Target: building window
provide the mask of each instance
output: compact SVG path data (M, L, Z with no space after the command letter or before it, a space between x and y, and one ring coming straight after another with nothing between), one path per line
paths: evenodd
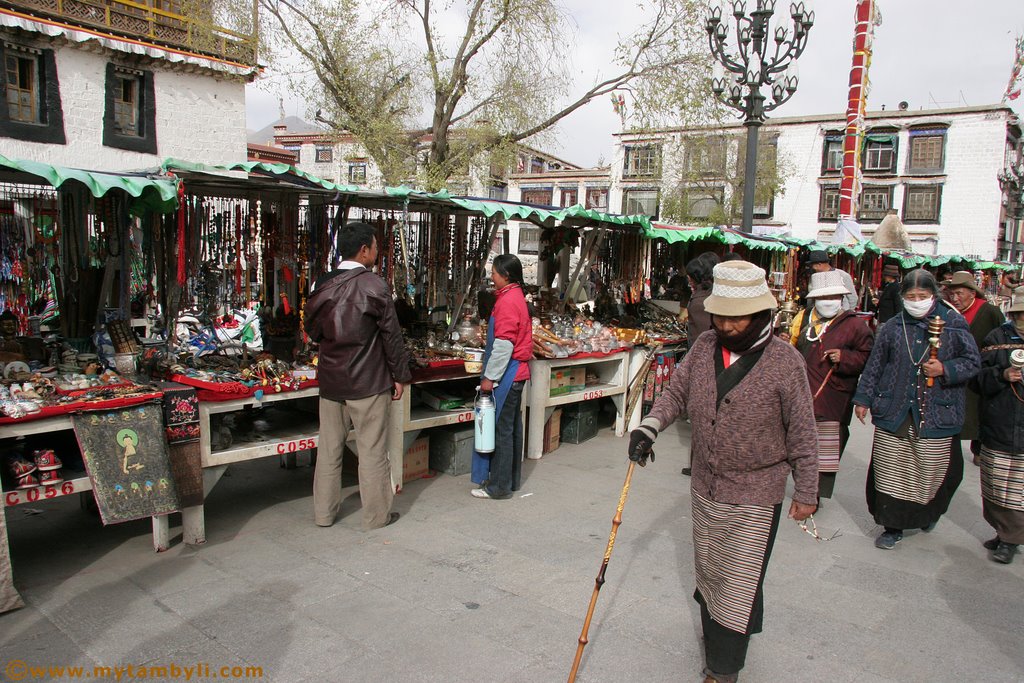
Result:
M140 72L129 73L116 68L115 73L114 94L114 129L119 135L134 136L140 136L139 117L140 93L142 76Z
M717 214L721 214L724 201L724 188L719 187L711 188L689 188L683 191L683 197L684 209L686 217L692 219L709 219Z
M865 138L863 158L863 168L864 172L881 173L895 173L896 161L897 137L895 133L868 133Z
M568 207L578 204L578 191L575 187L571 189L560 189L561 201L560 206L564 207Z
M649 144L645 145L627 146L625 150L623 177L652 177L659 174L660 156L660 145Z
M540 174L544 173L545 169L545 165L543 159L536 157L532 157L530 164L530 174Z
M942 189L940 185L932 185L928 186L906 186L903 209L903 222L908 223L930 223L934 224L939 222L939 215Z
M150 154L157 154L155 98L153 72L126 68L108 63L105 86L105 108L103 124L103 144L109 147Z
M607 212L608 208L608 188L587 188L585 195L585 208Z
M3 81L5 106L0 108L0 136L35 142L55 144L65 144L62 109L53 50L41 50L5 42L0 44L0 62L4 67L4 77Z
M907 173L933 173L942 172L944 165L944 153L946 134L945 128L936 129L911 129L910 134L910 148L907 169Z
M882 220L892 206L893 186L864 186L861 192L858 220L865 222L878 222Z
M840 188L836 186L823 186L820 193L819 210L818 217L820 221L838 221L840 200Z
M703 138L695 138L688 141L686 145L686 168L689 173L698 176L724 178L726 174L727 146L728 142L726 138L719 136Z
M530 224L520 224L519 236L518 253L523 254L535 254L539 253L540 234L541 230L536 227L525 227Z
M552 188L543 188L539 189L522 189L520 202L524 204L546 206L552 206Z
M333 147L321 145L317 145L315 148L315 163L329 163L333 162Z
M844 138L841 134L831 133L825 136L823 144L822 174L835 173L841 172L843 167L844 149Z
M658 216L658 211L659 195L658 190L625 190L623 194L623 215L644 215L656 219Z
M493 184L488 189L488 198L498 200L507 200L507 186L502 184Z
M39 104L39 63L38 56L32 53L9 50L5 57L5 67L8 111L10 120L25 123L39 123L40 108Z
M358 161L356 162L350 162L348 168L348 179L350 184L365 184L367 176L367 162L363 161Z

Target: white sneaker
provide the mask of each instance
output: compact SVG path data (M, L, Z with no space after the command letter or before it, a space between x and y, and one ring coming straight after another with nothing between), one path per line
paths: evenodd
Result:
M471 495L478 498L484 498L488 499L491 498L490 494L483 488L479 488L471 490Z

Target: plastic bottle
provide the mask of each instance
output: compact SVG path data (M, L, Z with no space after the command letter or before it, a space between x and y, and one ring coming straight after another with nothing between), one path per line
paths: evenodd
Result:
M478 390L474 408L474 420L475 426L474 447L477 453L485 454L493 453L495 444L495 431L496 409L493 395L489 392L482 392Z

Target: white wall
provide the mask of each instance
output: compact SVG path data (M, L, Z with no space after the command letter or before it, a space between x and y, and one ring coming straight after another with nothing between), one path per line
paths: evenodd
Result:
M201 163L216 164L245 161L247 156L244 82L206 71L169 70L159 61L137 63L122 54L105 54L70 45L53 44L64 119L66 145L41 144L0 137L0 153L10 158L34 160L57 165L97 170L131 170L157 166L167 156ZM111 62L153 71L156 105L157 155L150 155L107 147L102 144L106 64Z

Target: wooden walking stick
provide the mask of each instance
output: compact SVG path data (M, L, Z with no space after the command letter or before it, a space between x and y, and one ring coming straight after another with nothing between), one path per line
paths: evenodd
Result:
M936 360L941 346L941 335L945 322L942 318L937 315L930 319L928 323L929 343L931 347L930 356L930 360ZM934 386L934 377L928 377L926 381L926 386L930 388Z
M572 667L568 679L568 683L574 683L581 660L584 648L588 641L587 636L599 593L605 581L605 573L613 548L618 528L621 524L622 512L627 498L633 472L636 464L635 460L630 460L625 480L618 503L615 515L612 521L612 527L607 547L604 554L599 572L596 578L594 590L589 604ZM653 451L651 454L653 462Z

